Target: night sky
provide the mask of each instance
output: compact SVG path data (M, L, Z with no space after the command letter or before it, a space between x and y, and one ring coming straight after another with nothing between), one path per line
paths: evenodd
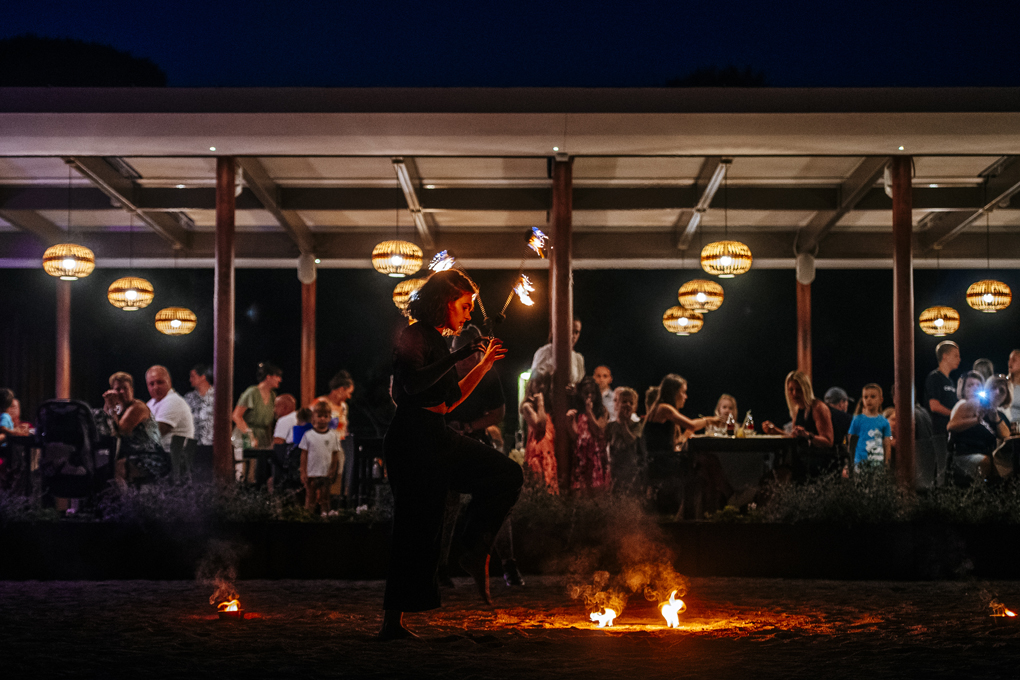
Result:
M154 61L167 73L170 86L537 86L654 87L699 68L732 65L764 71L769 85L782 87L937 86L1020 86L1020 51L1015 48L1020 2L883 1L827 2L772 1L660 2L637 0L615 3L575 2L318 2L221 0L158 2L36 0L5 5L0 39L29 32L48 37L69 37L108 44Z

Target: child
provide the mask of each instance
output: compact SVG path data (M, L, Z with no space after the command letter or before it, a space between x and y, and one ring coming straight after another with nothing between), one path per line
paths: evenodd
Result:
M525 469L531 479L537 482L551 494L558 495L559 489L557 461L555 455L555 434L551 417L546 409L550 407L552 374L542 371L533 373L526 387L526 397L520 407L520 412L527 425L527 437L525 449Z
M614 405L617 415L617 420L608 423L606 430L609 448L609 457L612 473L614 490L624 494L640 494L644 488L642 483L645 460L641 430L641 422L633 418L637 408L638 396L636 391L628 387L618 387L614 392Z
M889 422L881 413L883 395L881 387L874 383L865 385L849 430L850 444L855 453L854 458L855 466L860 467L866 462L870 465L891 464L891 428Z
M314 405L312 413L312 429L305 433L299 445L302 451L300 465L302 482L306 489L306 509L313 510L317 505L324 517L329 512L330 499L329 488L343 464L343 456L337 431L328 428L332 414L328 403L319 402Z
M572 442L574 463L572 471L571 489L600 489L609 490L611 483L605 428L608 422L609 414L602 401L599 387L592 377L586 377L577 384L575 399L575 407L567 412L568 423L570 427L568 433Z

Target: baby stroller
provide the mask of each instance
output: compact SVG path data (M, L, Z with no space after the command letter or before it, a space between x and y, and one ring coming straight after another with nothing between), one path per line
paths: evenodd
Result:
M112 475L112 442L104 441L102 445L91 409L84 401L56 399L44 402L38 409L36 437L41 450L39 465L43 488L51 497L75 499L90 499Z

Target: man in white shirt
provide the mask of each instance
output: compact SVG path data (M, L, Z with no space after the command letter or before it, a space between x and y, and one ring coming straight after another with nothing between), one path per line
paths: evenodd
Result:
M582 325L580 320L575 318L573 322L571 345L572 350L570 376L570 384L576 384L585 376L584 357L573 349L580 335ZM534 355L531 370L532 376L540 371L552 374L554 370L554 360L552 343L551 342L537 349Z
M163 448L169 452L172 436L177 435L194 440L195 432L192 412L185 399L172 389L171 375L163 365L153 365L145 374L147 389L152 398L146 403L155 419L159 428Z
M273 435L273 444L293 443L293 429L297 424L297 420L296 399L290 394L281 394L276 399L274 403L274 412L277 419Z
M610 369L606 366L600 365L593 371L593 378L599 387L603 403L609 415L610 422L617 420L614 390L611 387L613 379Z

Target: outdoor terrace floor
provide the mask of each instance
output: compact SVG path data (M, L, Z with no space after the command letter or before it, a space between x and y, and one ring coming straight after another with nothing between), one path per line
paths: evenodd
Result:
M445 607L432 613L407 616L408 623L423 639L382 643L373 638L379 624L383 583L338 581L242 581L236 584L243 604L253 617L242 622L220 622L208 602L211 587L195 582L0 582L0 666L6 678L101 677L131 673L141 677L280 677L289 678L346 677L552 678L727 677L784 678L890 677L949 678L966 674L979 678L1017 677L1020 654L1020 625L994 625L987 605L994 596L1020 610L1020 582L853 582L707 578L691 579L680 631L665 630L655 609L633 597L614 631L594 630L579 603L570 599L560 577L530 577L524 589L508 589L493 579L495 609L479 605L467 579L457 579L458 588L444 591Z

